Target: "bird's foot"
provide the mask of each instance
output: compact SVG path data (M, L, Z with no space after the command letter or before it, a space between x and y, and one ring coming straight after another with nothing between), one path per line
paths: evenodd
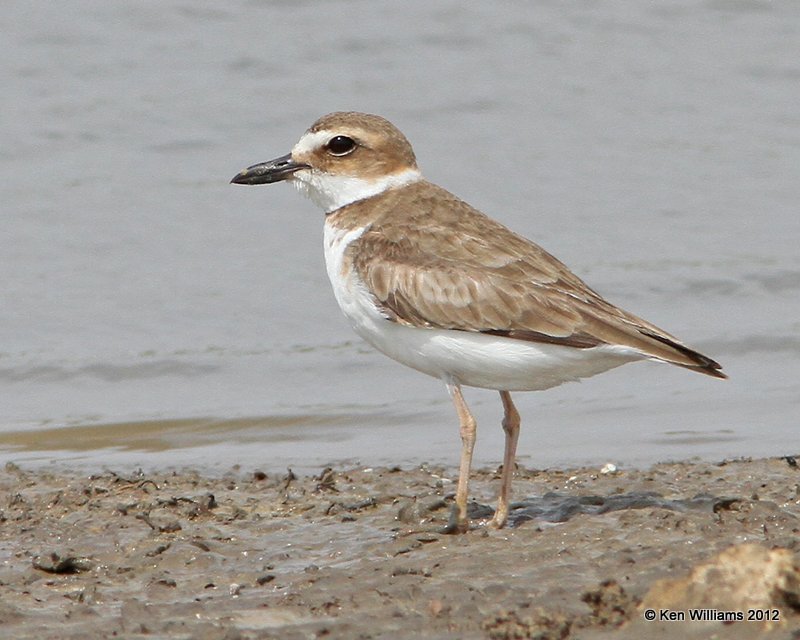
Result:
M462 534L468 532L469 528L469 522L466 516L456 503L451 507L447 525L441 529L441 534Z

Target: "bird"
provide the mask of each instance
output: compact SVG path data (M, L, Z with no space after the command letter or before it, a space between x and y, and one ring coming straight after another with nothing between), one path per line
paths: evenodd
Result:
M724 380L721 364L689 347L669 333L607 301L547 251L422 176L411 143L397 127L379 115L340 110L320 117L300 138L289 154L245 168L230 182L249 185L289 182L324 211L324 248L326 268L337 303L356 333L380 352L407 366L444 381L457 413L461 443L458 482L447 531L460 534L471 530L467 510L469 477L478 426L464 398L462 386L497 390L502 402L505 443L497 506L488 525L501 528L507 524L521 417L511 397L511 392L544 390L640 360L655 360Z

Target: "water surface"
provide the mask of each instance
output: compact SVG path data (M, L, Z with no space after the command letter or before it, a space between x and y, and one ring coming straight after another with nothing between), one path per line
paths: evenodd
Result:
M228 179L246 165L284 154L319 114L352 108L387 115L410 137L425 175L552 251L612 301L666 328L723 363L731 379L724 383L663 365L638 364L544 393L517 394L524 423L519 460L533 466L614 462L631 465L667 459L798 453L796 430L800 392L800 216L800 5L792 2L530 3L365 3L352 1L273 3L235 1L210 8L182 2L143 4L80 1L46 6L11 0L1 14L4 125L0 130L3 218L0 234L0 460L64 464L225 467L235 462L267 468L317 466L334 461L412 465L425 461L456 463L459 445L455 415L440 383L385 359L358 341L341 318L326 280L321 251L322 215L287 186L248 188L229 186ZM476 391L467 393L479 420L478 463L495 464L503 457L499 402L495 393Z

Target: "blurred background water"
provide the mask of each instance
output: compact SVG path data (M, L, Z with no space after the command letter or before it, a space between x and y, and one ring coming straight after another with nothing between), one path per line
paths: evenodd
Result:
M799 453L797 430L800 389L800 4L789 0L666 0L658 3L513 1L487 3L326 1L197 3L188 1L35 3L7 0L2 11L0 186L0 462L161 467L189 464L210 470L238 463L268 469L315 467L331 462L389 463L458 462L457 420L442 384L375 354L350 332L329 290L322 259L322 214L286 185L245 189L227 183L241 167L286 153L306 127L327 111L349 109L380 113L395 122L412 141L426 176L546 247L613 302L656 323L722 362L732 379L724 383L658 364L639 364L543 393L516 395L523 422L519 461L530 466L615 462L634 466L659 460ZM467 391L479 421L477 464L497 464L503 455L499 400L493 392Z

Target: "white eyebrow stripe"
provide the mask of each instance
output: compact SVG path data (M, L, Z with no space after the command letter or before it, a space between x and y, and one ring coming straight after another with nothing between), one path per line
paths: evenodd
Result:
M291 152L293 156L298 155L303 155L311 153L328 142L335 134L329 130L322 130L313 132L306 132L300 139L293 148Z

